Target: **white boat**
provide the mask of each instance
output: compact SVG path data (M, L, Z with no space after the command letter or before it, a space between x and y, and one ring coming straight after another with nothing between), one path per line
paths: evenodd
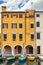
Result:
M43 56L38 56L40 60L43 60Z

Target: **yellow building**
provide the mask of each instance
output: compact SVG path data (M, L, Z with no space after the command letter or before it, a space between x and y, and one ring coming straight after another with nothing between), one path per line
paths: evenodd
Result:
M2 34L2 53L3 55L7 55L14 54L12 55L16 54L14 55L20 54L24 54L22 53L29 54L34 54L35 53L34 48L35 50L35 39L34 36L35 38L34 32L35 34L34 22L35 24L35 11L34 10L24 11L26 12L21 11L23 12L19 11L15 12L16 11L12 12L14 11L10 12L12 11L6 11L6 7L4 6L2 6L1 20L2 24L1 22L2 26L1 32ZM24 52L24 50L25 50L25 51Z

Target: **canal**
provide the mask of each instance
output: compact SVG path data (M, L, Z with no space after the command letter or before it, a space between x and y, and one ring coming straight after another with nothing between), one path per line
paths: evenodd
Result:
M23 63L19 63L19 61L16 61L12 63L8 63L4 62L5 63L0 63L0 65L43 65L43 61L26 61L26 62L22 64Z

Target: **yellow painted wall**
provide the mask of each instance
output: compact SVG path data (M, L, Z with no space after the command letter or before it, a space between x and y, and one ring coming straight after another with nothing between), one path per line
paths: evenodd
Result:
M30 25L31 23L35 23L35 19L34 16L35 12L32 10L27 12L26 13L26 45L24 46L30 45L34 47L35 43L35 38L32 42L31 38L31 34L34 33L35 35L35 28L31 28ZM33 17L32 18L32 16L33 16Z
M3 23L6 22L8 23L8 28L6 29L3 28L2 31L2 33L7 33L7 41L3 41L5 40L2 38L3 42L3 46L5 46L7 43L9 45L10 43L11 47L16 47L14 46L19 45L23 46L23 44L25 41L25 16L24 18L25 14L23 14L23 18L10 18L12 17L6 18L2 18L2 21ZM16 33L16 41L14 41L12 40L12 36L13 32ZM17 28L12 28L11 26L13 25L10 25L14 22L18 23L17 24ZM19 34L22 33L23 35L23 40L21 41L19 41ZM19 25L20 21L23 25L23 28L19 28ZM9 16L11 16L11 12L10 15L8 12ZM15 14L15 13L14 12L14 14ZM2 36L3 36L3 35L2 34Z
M17 45L21 45L23 48L23 44L25 44L24 47L28 46L26 45L30 45L34 46L35 45L35 41L31 41L30 36L30 34L35 32L34 28L31 29L30 27L30 23L33 22L34 24L35 20L34 22L35 18L33 17L28 17L30 16L34 16L34 11L32 10L27 12L23 13L22 12L23 18L19 18L19 14L21 13L1 13L3 14L1 15L8 14L9 16L9 18L2 18L2 23L7 22L8 24L8 29L6 29L2 28L2 41L3 47L7 45L9 45L13 48ZM11 23L12 23L15 22L17 23L17 28L12 29L11 27ZM12 33L15 32L16 34L16 41L12 41ZM23 34L23 40L21 42L19 39L19 33L22 32ZM4 32L7 33L7 41L4 41L3 38L3 34ZM11 14L18 14L18 18L11 18ZM19 23L22 22L23 24L23 28L21 30L19 27ZM3 11L2 12L4 11L5 12L7 11L2 9ZM25 18L25 16L26 16L26 17ZM25 26L26 26L26 27L25 28ZM25 39L25 37L26 37L26 38Z

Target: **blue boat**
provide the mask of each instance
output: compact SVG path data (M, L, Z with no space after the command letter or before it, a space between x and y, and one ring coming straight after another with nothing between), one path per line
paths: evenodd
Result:
M11 63L14 62L15 58L15 56L11 55L7 58L7 63Z
M0 56L0 62L3 62L3 58L1 53Z
M23 64L24 62L25 64L26 57L23 55L22 54L19 58L19 63Z

